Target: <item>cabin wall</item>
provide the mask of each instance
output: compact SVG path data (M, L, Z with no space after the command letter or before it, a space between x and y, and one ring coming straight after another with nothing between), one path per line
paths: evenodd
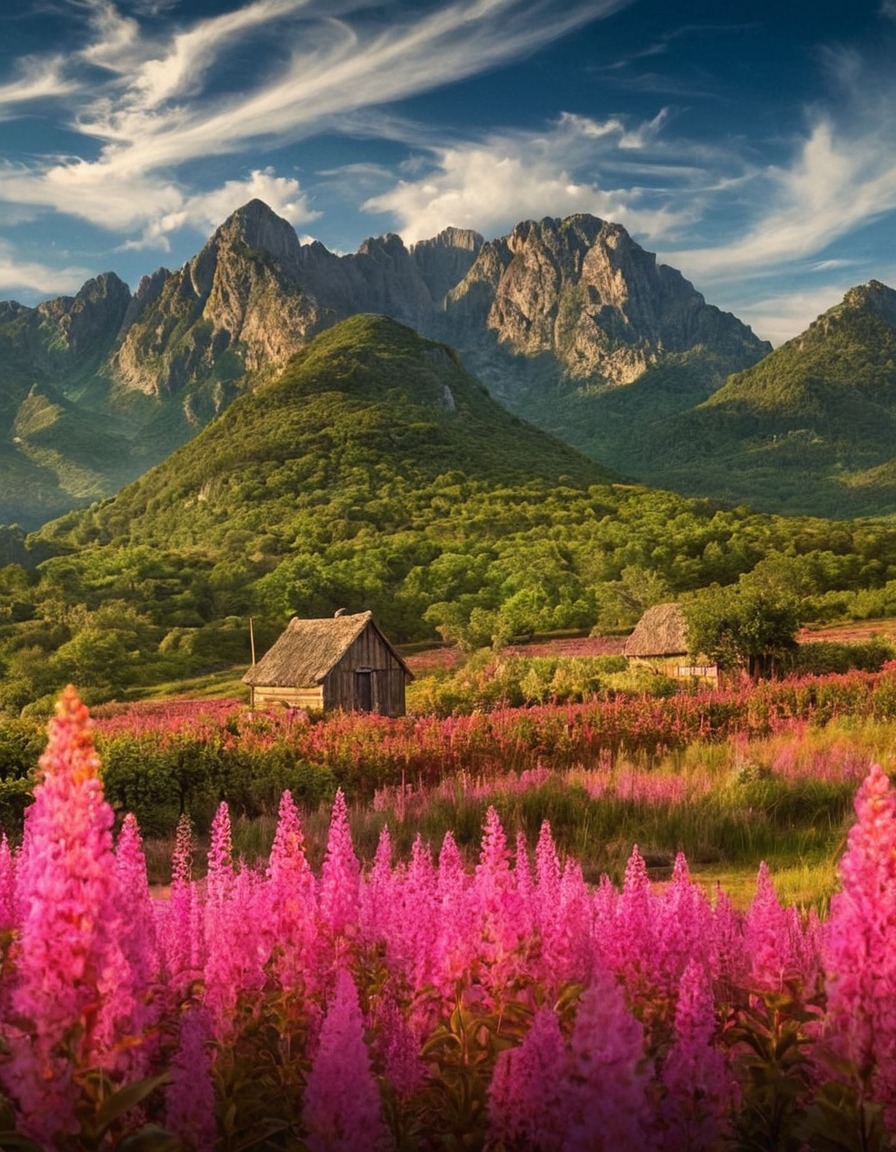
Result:
M324 695L323 686L298 687L268 686L258 685L251 689L251 706L258 708L274 707L278 706L298 708L310 711L321 711L324 706L323 699Z
M682 680L700 679L715 684L718 680L718 667L708 662L700 663L683 654L681 655L655 656L633 656L628 658L630 664L634 666L646 667L655 673Z
M323 687L323 708L328 709L343 709L347 711L370 711L389 716L405 715L406 708L406 672L390 648L372 625L368 625L325 679Z

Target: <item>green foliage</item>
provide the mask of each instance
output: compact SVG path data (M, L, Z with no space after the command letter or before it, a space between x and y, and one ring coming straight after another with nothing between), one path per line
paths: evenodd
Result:
M896 655L893 645L879 639L873 639L863 642L847 642L817 641L799 645L789 658L789 670L798 675L822 675L830 673L842 673L855 669L872 672L878 671Z
M731 1146L739 1152L766 1152L769 1148L783 1152L801 1152L803 1147L802 1128L805 1107L813 1081L813 1064L809 1054L810 1026L818 1023L821 1013L805 1006L798 991L792 989L777 995L756 996L752 1004L740 1006L725 1038L734 1049L740 1080L744 1087L743 1101L735 1119L736 1136Z
M223 416L167 461L110 500L62 518L27 538L27 555L44 557L31 574L13 564L0 572L0 713L48 712L54 695L71 679L88 702L139 697L159 683L248 665L248 616L253 617L260 652L273 641L291 615L328 616L340 608L373 610L382 629L397 642L445 637L471 651L553 631L630 626L647 605L716 584L726 588L745 578L737 603L761 592L776 600L784 588L798 598L804 620L896 613L896 527L884 521L844 524L776 518L610 482L605 472L571 450L506 415L446 350L381 317L355 317L311 343L276 380L231 404ZM527 699L545 692L535 684Z
M689 645L692 654L702 654L725 670L740 667L767 673L780 664L781 658L795 647L795 638L799 623L797 603L788 595L778 595L744 581L728 589L714 585L684 600L682 604L688 626Z
M896 421L896 344L891 291L875 284L849 292L846 302L830 310L801 335L714 388L705 374L702 395L699 366L678 366L682 384L672 395L682 398L670 404L664 375L648 374L625 391L631 396L600 398L610 420L600 421L596 404L588 415L590 436L583 446L621 471L646 483L692 495L706 495L779 513L843 518L890 515L896 510L896 473L893 450ZM613 424L614 404L624 412ZM631 420L637 420L637 435L631 435Z

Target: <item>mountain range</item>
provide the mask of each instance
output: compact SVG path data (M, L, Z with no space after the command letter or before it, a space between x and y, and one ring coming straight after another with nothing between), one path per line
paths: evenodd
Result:
M257 199L235 212L186 266L143 278L134 295L113 272L96 277L75 295L27 308L12 301L0 306L0 522L34 526L71 508L111 494L165 458L226 408L235 396L268 380L317 333L354 314L381 313L457 349L468 367L507 408L537 424L569 397L632 384L649 368L685 357L700 365L709 391L733 371L751 364L770 349L743 324L708 304L681 276L636 245L621 227L588 216L521 224L507 237L490 242L473 232L453 228L408 249L395 234L365 241L356 254L336 256L319 243L301 244L293 228Z
M735 317L714 307L684 278L638 245L621 226L586 215L521 223L499 240L455 227L409 247L395 234L366 240L355 254L336 255L317 242L302 244L288 222L257 199L232 214L187 265L144 277L134 293L112 272L90 279L77 294L30 307L0 302L0 522L32 528L71 509L111 495L161 462L228 408L237 396L264 388L317 335L355 315L382 314L457 352L463 364L507 411L548 432L623 476L647 484L772 510L842 517L896 512L896 354L896 292L876 282L856 288L800 336L775 351ZM520 437L522 424L507 424Z

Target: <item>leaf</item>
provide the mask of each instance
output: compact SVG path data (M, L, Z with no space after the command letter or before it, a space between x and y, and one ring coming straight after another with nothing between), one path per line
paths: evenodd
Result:
M170 1080L170 1073L167 1072L126 1085L107 1098L96 1112L95 1123L96 1131L98 1135L106 1131L117 1120L148 1098L151 1094Z

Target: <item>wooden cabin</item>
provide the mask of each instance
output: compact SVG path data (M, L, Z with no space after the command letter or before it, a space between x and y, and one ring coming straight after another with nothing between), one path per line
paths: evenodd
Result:
M654 672L678 679L700 679L716 683L718 679L718 668L714 663L693 659L689 652L687 621L679 604L671 602L656 605L647 609L626 642L623 651L630 663L649 667Z
M250 690L250 705L255 708L279 705L317 711L338 709L379 713L388 716L402 716L406 710L406 685L414 676L373 620L371 611L322 619L293 618L277 641L243 677Z

